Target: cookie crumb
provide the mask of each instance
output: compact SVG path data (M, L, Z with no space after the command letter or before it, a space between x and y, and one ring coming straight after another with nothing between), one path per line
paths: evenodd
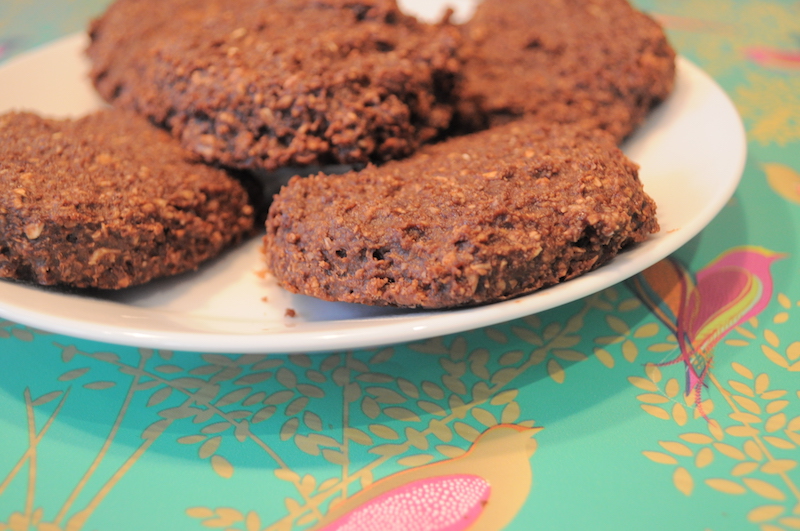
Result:
M288 317L292 318L296 317L297 314L295 310L291 308L287 308L285 312L285 316Z

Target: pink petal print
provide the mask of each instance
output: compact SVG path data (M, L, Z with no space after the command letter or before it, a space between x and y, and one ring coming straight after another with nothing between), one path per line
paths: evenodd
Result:
M375 498L325 527L320 531L461 531L467 529L480 515L489 499L491 486L480 476L462 474L434 477L411 482Z
M745 49L745 55L751 61L761 66L782 69L800 69L800 51L796 50L788 50L766 47L760 47L756 46Z

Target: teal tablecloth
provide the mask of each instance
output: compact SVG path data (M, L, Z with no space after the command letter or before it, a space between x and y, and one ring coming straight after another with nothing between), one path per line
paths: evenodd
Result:
M382 348L317 355L216 355L124 347L47 333L7 321L0 322L0 530L269 530L310 528L335 506L353 511L384 484L396 489L455 477L452 488L488 528L528 529L755 530L800 530L800 294L797 246L800 227L800 4L794 1L726 0L641 0L637 4L663 22L675 47L714 77L734 101L747 127L749 156L742 184L722 213L696 238L648 274L560 308L508 323L437 339ZM84 29L89 18L103 9L105 0L7 1L0 4L0 61L62 35ZM674 275L700 312L691 325L678 300L657 288L657 275ZM705 338L709 347L701 356L682 358L676 327L691 328L694 339ZM687 362L709 367L698 390L685 397ZM733 261L739 269L713 290L724 260ZM489 488L492 496L484 508L467 495ZM764 304L744 305L751 295Z

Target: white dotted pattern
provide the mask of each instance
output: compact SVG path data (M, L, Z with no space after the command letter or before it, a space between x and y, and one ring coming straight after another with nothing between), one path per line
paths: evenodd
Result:
M478 518L489 498L491 488L488 482L479 476L469 475L450 475L423 479L415 481L386 493L368 502L325 528L325 531L457 531L465 529Z

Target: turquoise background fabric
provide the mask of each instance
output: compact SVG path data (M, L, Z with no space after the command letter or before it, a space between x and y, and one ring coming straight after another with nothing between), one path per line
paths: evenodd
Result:
M659 265L661 274L674 274L704 308L716 304L725 318L692 323L693 339L708 338L706 351L689 356L677 331L691 325L648 274L551 311L504 324L430 340L375 349L308 355L203 354L123 347L52 334L0 320L0 530L52 530L224 529L249 531L311 528L336 505L355 510L378 485L419 482L447 471L483 477L510 464L513 471L491 485L493 494L523 492L521 507L492 501L486 506L507 529L800 530L800 292L796 244L800 222L800 4L791 1L721 0L642 0L636 3L663 23L675 48L714 77L735 103L747 128L749 154L743 181L726 208L700 235ZM35 1L0 3L0 61L84 27L108 2L97 0ZM720 261L737 255L742 292L724 301L704 289L720 272ZM687 392L687 364L707 369L697 392ZM760 285L766 306L746 314L740 304Z

